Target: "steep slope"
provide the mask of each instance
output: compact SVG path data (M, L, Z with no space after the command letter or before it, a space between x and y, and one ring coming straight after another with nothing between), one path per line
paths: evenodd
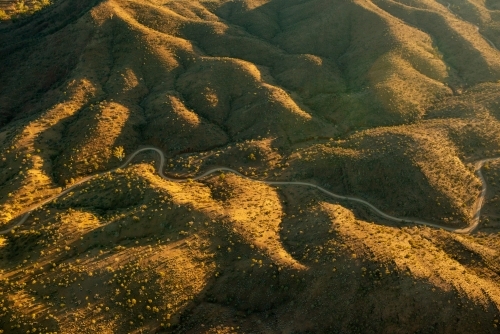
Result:
M170 182L158 177L152 153L141 153L128 167L90 179L59 199L37 209L23 225L0 238L0 327L14 333L42 331L63 333L218 332L496 332L500 315L499 258L498 163L493 162L482 168L488 187L478 233L467 236L387 221L361 205L333 199L311 188L296 186L269 186L227 173L192 181L194 177L217 166L230 167L253 179L308 181L339 194L358 197L395 216L455 228L470 225L482 187L474 162L500 154L500 10L494 1L458 0L265 0L87 1L61 0L32 16L0 26L0 229L11 227L22 213L84 177L115 168L123 163L114 150L123 146L126 157L142 146L156 146L166 154L165 174L188 182Z

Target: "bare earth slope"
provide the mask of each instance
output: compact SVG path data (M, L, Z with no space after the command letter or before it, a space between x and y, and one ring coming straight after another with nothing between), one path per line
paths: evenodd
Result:
M255 179L311 182L336 193L364 199L386 213L412 221L423 220L451 228L467 228L482 188L473 163L500 155L500 9L495 1L473 0L224 0L118 0L92 1L60 0L30 17L0 25L0 231L13 225L22 213L80 179L122 165L113 152L122 145L128 155L141 146L156 146L166 153L165 175L189 179L217 166L227 166ZM47 332L70 333L215 332L293 333L324 332L496 333L500 314L500 212L498 208L498 161L484 165L483 172L488 187L479 227L473 235L457 235L446 231L385 221L365 207L332 199L319 191L293 186L271 187L228 173L184 183L168 182L157 175L152 154L144 153L122 170L96 177L33 213L25 223L0 239L0 326L6 333Z

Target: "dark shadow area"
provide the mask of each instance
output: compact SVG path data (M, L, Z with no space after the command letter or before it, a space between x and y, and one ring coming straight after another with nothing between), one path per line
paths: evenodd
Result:
M78 63L79 57L92 33L89 29L78 31L68 28L101 1L85 1L67 0L60 1L36 14L11 25L4 31L0 29L0 57L2 61L0 65L0 89L2 93L0 100L0 127L16 118L21 117L28 113L32 113L44 107L39 101L42 96L64 81Z

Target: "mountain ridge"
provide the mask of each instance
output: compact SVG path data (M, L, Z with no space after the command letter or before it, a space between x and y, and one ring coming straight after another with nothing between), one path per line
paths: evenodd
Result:
M87 1L61 0L31 16L0 24L0 217L0 231L27 208L96 173L109 171L122 165L122 148L126 159L140 147L155 146L165 153L165 173L190 182L170 182L157 175L154 155L145 152L127 167L95 177L31 214L23 224L0 238L0 326L13 333L36 330L61 333L178 332L182 333L283 332L390 332L495 333L500 318L499 259L500 254L499 163L491 160L482 169L484 180L477 176L475 162L500 155L500 53L493 45L500 45L500 17L493 1L471 0L434 1L430 0L279 0ZM222 165L255 180L300 181L316 184L336 194L363 199L387 214L409 220L421 219L450 230L467 228L484 183L488 185L476 233L460 236L437 228L406 226L386 220L364 206L308 188L259 184L232 173L213 174L197 181L192 177Z

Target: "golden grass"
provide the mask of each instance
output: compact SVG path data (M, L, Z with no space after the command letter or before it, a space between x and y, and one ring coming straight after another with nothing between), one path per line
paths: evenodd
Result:
M155 145L167 153L166 175L189 179L215 166L229 166L254 179L310 181L338 193L364 198L389 214L456 227L469 223L481 185L473 170L473 161L500 155L500 57L488 40L500 45L500 21L494 1L451 0L450 4L428 0L354 0L131 1L111 0L95 4L66 0L0 33L0 225L8 227L13 217L84 176L114 168L123 162L112 152L122 146L126 156L142 145ZM295 187L271 187L230 174L214 175L198 182L174 183L159 178L147 153L125 169L95 178L54 202L35 211L23 226L0 238L0 328L9 333L227 332L411 332L426 331L467 333L496 331L500 316L499 257L498 164L485 165L488 192L478 234L459 236L433 229L391 225L359 206L331 200L310 189Z

